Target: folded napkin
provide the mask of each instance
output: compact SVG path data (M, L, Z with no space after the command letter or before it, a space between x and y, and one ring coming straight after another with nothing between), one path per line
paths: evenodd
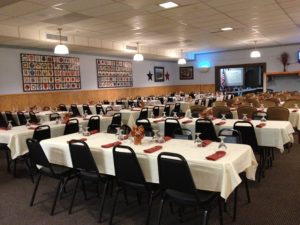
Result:
M217 126L223 125L227 122L224 121L222 121L217 123L214 125L219 125Z
M154 146L154 147L147 149L144 150L145 153L152 153L161 149L162 149L162 146Z
M215 153L206 157L206 159L214 161L218 160L218 159L223 157L224 155L225 157L226 152L224 151L216 151Z
M261 124L257 124L256 127L258 128L262 128L267 125L266 124L266 123L259 123Z
M200 147L205 147L212 143L212 141L210 140L202 140L201 146L199 146L200 144L197 146Z
M160 118L162 119L153 120L154 123L162 122L166 120L164 118Z
M123 143L119 141L117 141L115 142L110 143L106 144L100 146L103 148L108 148L120 145L121 144Z
M68 143L72 141L86 141L88 139L86 138L82 138L78 139L72 139L66 142Z
M182 121L182 124L187 124L192 122L194 121L190 119L188 120Z
M165 142L166 142L172 139L173 138L169 136L165 136L164 138Z
M298 112L298 109L294 109L294 110L291 111L293 112Z
M8 128L6 127L0 127L0 130L8 130Z
M99 133L98 132L98 130L92 130L88 132L92 135L93 134Z

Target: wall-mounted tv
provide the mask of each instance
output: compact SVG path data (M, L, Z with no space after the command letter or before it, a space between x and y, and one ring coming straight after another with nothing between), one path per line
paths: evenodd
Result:
M223 84L221 82L221 86L230 87L239 86L243 86L244 84L244 68L225 68L220 70L221 74L221 79L220 79ZM222 80L225 80L225 84L224 81ZM223 79L222 78L223 75Z

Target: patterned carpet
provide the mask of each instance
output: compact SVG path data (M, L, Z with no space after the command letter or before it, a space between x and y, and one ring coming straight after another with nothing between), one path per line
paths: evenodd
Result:
M68 215L68 209L71 197L71 193L74 182L68 183L67 192L58 202L55 215L50 217L50 211L56 186L56 182L50 179L42 179L37 195L35 205L29 208L29 203L33 189L33 185L27 174L25 168L20 164L18 168L18 178L14 178L6 172L4 155L0 153L0 225L82 225L99 224L97 222L100 200L95 193L96 187L92 184L88 185L88 191L89 201L84 201L82 192L78 192L72 215ZM300 145L295 143L290 153L281 154L276 150L273 166L265 171L265 176L260 183L256 182L250 182L250 193L252 202L248 205L244 186L239 187L238 204L237 222L232 222L232 213L233 197L228 198L228 208L224 215L224 224L229 225L300 225ZM126 205L123 197L121 194L114 219L114 224L125 225L140 225L145 223L147 208L145 202L145 197L142 206L138 206L135 194L129 195L129 206ZM185 211L183 224L190 225L201 224L201 212L192 208L186 208ZM165 207L162 225L172 225L181 224L178 218L177 213L173 216L168 207ZM108 196L106 202L104 212L104 221L100 224L108 224L108 220L110 213L112 197ZM157 218L159 202L159 198L154 199L154 205L151 218L151 225L157 224ZM218 211L215 206L210 216L209 223L211 225L218 224Z

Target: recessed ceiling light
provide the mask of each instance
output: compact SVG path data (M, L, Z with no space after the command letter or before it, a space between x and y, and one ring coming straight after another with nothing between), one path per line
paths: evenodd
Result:
M220 29L223 31L230 31L234 29L231 27L225 27Z
M175 8L173 7L178 7L178 4L177 4L173 2L167 2L159 4L159 6L164 8L166 9Z

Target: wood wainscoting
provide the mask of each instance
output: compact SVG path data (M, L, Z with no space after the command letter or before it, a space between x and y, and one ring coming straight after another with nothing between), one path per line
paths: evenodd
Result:
M191 92L200 92L205 93L210 92L214 92L215 88L215 84L207 84L203 85L183 85L165 86L153 87L131 88L112 89L92 90L68 91L50 92L46 92L19 94L0 95L0 111L11 110L23 110L27 107L35 106L47 106L56 107L59 103L69 104L76 103L78 104L87 103L91 101L98 102L106 99L110 101L113 101L120 98L132 97L135 98L136 96L163 95L181 91L188 93Z

